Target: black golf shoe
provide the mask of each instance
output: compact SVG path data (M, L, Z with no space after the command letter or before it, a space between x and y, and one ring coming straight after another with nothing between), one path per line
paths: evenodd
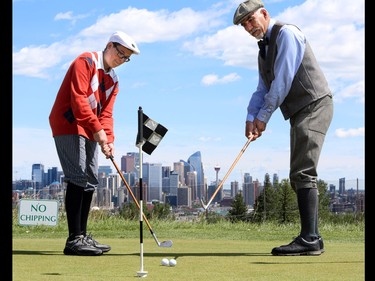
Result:
M277 256L293 256L308 255L312 255L316 256L321 254L321 248L320 244L319 239L315 239L317 240L311 242L307 241L301 237L299 236L298 236L290 243L286 245L281 245L283 246L273 248L271 254Z
M324 243L322 237L319 236L318 241L319 239L319 244L321 253L324 253L325 251L324 247Z
M99 243L99 242L94 239L93 238L91 234L84 236L84 238L85 242L90 245L101 250L103 253L111 250L111 247L108 245Z
M66 242L65 249L64 247L63 253L66 255L90 256L95 256L102 255L103 251L102 250L91 245L84 240L84 235L80 235L75 237L75 239L70 241L68 239Z

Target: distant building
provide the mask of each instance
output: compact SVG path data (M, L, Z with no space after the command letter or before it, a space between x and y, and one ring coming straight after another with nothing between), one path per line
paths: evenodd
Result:
M33 164L32 167L32 180L33 184L32 188L34 188L37 190L41 189L43 188L45 184L44 173L44 165L42 164Z

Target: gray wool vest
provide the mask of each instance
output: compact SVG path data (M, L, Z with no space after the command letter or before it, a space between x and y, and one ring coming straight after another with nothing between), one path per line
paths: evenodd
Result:
M326 79L318 63L308 42L306 40L306 47L302 62L293 80L290 90L283 103L279 106L285 120L289 119L297 112L304 107L328 95L332 95ZM265 60L258 54L258 65L261 76L267 88L270 89L271 84L275 77L274 72L274 65L277 53L276 38L280 29L285 24L280 22L276 22L272 29L268 47L267 54Z

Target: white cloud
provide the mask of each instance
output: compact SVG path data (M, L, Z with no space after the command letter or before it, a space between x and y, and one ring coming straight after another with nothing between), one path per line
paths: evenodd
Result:
M237 26L231 26L217 31L215 34L198 37L191 41L188 41L183 44L183 48L188 51L193 53L195 56L208 57L220 60L222 60L225 65L239 66L256 69L257 67L257 60L258 48L255 39L250 37L243 29Z
M198 140L204 142L218 142L222 140L220 137L211 137L201 136L203 137L199 137Z
M71 20L75 17L73 17L73 12L71 11L63 13L59 13L53 18L56 20Z
M231 74L226 75L221 78L218 75L214 74L209 74L204 76L201 81L202 83L203 84L208 86L218 84L226 84L237 80L241 78L240 77L238 74L234 73L229 73Z
M70 21L73 26L78 20L83 19L88 17L90 15L83 14L75 16L72 11L67 11L69 12L62 13L58 13L54 18L54 20L66 20Z
M218 9L215 9L199 12L194 11L190 8L185 8L178 11L170 12L166 10L151 11L129 7L117 13L113 13L107 16L99 18L96 23L84 29L76 35L48 45L32 46L27 46L13 52L13 74L42 78L46 78L50 76L49 69L57 66L62 62L65 64L73 59L77 54L87 50L88 47L92 50L102 50L110 35L107 30L116 30L121 26L125 26L127 33L133 37L138 44L177 40L199 32L206 32L225 23L219 17L226 11ZM65 19L76 20L85 16L75 16L70 12L57 14L55 19Z
M351 99L352 98L358 103L364 104L364 80L362 80L345 87L338 85L336 86L341 87L335 90L334 91L334 98L335 102L339 102L340 103L347 99Z
M337 0L328 2L323 0L308 0L298 6L290 7L278 15L270 16L283 22L297 24L305 34L313 49L315 55L328 79L333 92L341 92L336 98L341 99L355 96L359 101L363 101L364 95L364 1ZM257 70L257 60L258 48L255 40L241 26L230 26L214 33L200 36L184 43L183 48L197 56L214 58L223 61L223 65L238 66Z
M117 29L121 26L126 26L127 32L134 38L137 43L148 43L166 41L173 41L195 33L207 31L225 23L219 17L225 12L219 9L215 10L199 11L195 11L190 8L184 8L180 10L171 12L167 10L150 11L145 9L139 9L130 7L128 8L101 18L94 24L80 32L80 36L87 37L91 37L95 34L108 35L108 30L112 30Z
M358 137L359 136L363 137L364 135L365 130L364 127L360 127L362 128L348 129L346 130L342 128L339 128L335 130L335 135L340 138L354 137Z

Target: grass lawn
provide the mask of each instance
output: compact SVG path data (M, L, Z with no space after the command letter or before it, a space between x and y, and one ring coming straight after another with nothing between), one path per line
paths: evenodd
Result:
M265 224L258 225L250 224L232 224L228 223L208 224L150 222L159 241L172 240L174 244L169 248L158 247L146 226L143 235L143 269L148 275L142 279L155 280L208 280L223 281L246 280L293 280L310 281L308 280L348 281L365 280L365 259L364 226L342 226L322 225L321 230L325 244L325 253L319 256L281 257L272 256L270 252L273 247L288 243L298 232L298 225L280 226ZM65 229L46 227L15 227L12 242L13 281L36 280L65 280L69 281L82 280L89 281L134 280L141 269L139 226L136 222L123 222L123 224L97 226L93 223L88 227L93 230L94 238L103 243L111 245L112 251L97 257L65 256L62 252L66 237ZM175 267L161 266L162 258L174 258L178 261Z

